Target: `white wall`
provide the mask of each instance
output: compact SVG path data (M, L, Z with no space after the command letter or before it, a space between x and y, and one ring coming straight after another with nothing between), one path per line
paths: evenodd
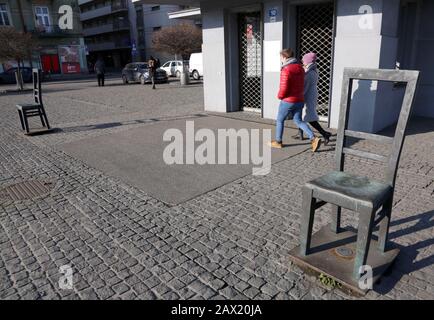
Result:
M205 110L219 112L227 112L226 71L225 35L224 28L226 22L224 9L220 8L206 7L202 6L203 42L203 50L204 84L204 102Z
M280 66L280 51L283 47L284 31L284 24L283 20L286 15L286 7L282 1L272 1L264 4L264 32L263 36L264 40L263 47L263 100L263 118L275 119L277 114L279 102L277 95L279 88ZM274 18L269 15L271 9L277 9L277 16Z
M394 69L397 59L398 45L399 1L391 0L382 0L378 1L360 0L348 1L338 0L333 74L332 96L330 126L337 129L340 108L341 86L344 67L358 67L388 69ZM394 87L391 83L360 81L355 81L353 89L353 99L351 103L349 122L349 127L354 130L370 132L376 132L390 125L396 121L399 114L403 92L402 88ZM363 5L369 5L372 9L372 13L362 14L358 11L363 11Z

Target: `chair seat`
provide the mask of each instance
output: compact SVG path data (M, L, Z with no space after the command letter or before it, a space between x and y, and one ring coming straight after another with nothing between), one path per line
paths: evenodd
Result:
M313 189L313 196L324 201L338 205L348 209L357 211L362 206L366 208L378 209L383 204L386 199L392 195L392 186L372 180L368 178L350 174L345 172L333 171L321 177L311 181L306 184L306 187Z
M33 110L39 109L41 106L40 104L36 104L32 103L34 104L18 104L16 105L17 109L22 111Z

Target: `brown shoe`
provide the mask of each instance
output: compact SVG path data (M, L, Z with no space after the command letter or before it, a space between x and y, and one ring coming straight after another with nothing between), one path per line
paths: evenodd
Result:
M282 149L282 143L280 142L278 142L274 140L272 140L268 145L272 148Z
M312 150L314 152L316 152L319 148L321 144L321 139L317 137L316 137L311 140Z

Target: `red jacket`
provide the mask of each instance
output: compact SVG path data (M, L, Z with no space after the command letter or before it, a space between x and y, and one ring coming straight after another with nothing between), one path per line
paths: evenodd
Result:
M304 102L304 78L305 72L301 64L297 63L289 63L291 64L284 65L281 71L280 80L280 87L278 95L278 99L287 102L291 103Z

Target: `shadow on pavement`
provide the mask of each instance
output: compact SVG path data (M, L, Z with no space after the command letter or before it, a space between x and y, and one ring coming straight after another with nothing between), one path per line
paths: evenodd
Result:
M385 294L393 289L403 276L424 268L427 268L434 265L434 255L423 258L418 261L415 261L420 253L420 252L429 247L434 245L434 239L427 239L408 246L404 246L396 244L393 245L401 250L389 273L389 276L381 278L374 290L381 294ZM414 221L416 221L416 224L404 229L392 232L389 235L389 240L391 240L416 233L423 230L434 228L434 210L433 210L416 215L396 220L391 222L391 226L396 226Z

